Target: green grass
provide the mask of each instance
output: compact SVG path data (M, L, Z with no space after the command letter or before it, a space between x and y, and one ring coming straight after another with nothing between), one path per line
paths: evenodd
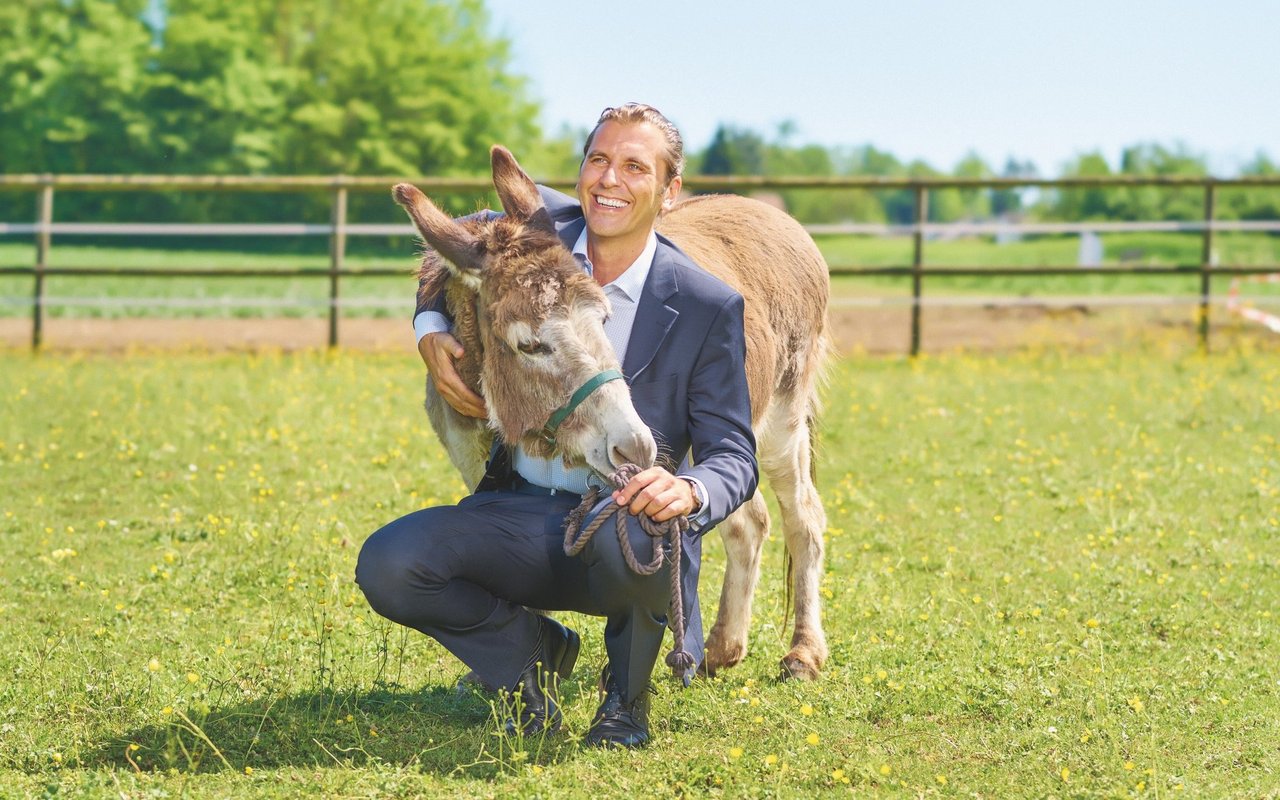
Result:
M842 360L834 369L821 434L820 484L831 517L824 591L831 660L818 683L773 681L784 648L781 537L768 542L747 662L685 691L662 679L654 705L654 744L639 754L581 749L603 647L599 621L565 615L584 635L584 659L564 691L567 735L509 743L498 737L487 699L452 690L463 669L434 643L376 618L351 580L360 541L387 519L461 493L420 411L421 368L408 357L354 353L243 356L191 352L111 358L0 353L0 537L0 795L254 797L614 797L619 796L1264 797L1280 788L1280 687L1276 680L1280 499L1280 354L1274 347L1196 356L1181 336L1092 354L1032 349L1004 355ZM724 550L709 542L703 601L713 613Z
M327 314L328 278L320 277L252 278L49 277L45 293L54 298L127 298L140 301L127 306L51 305L48 312L54 317L205 316L265 317L278 316L321 317ZM1198 274L1179 275L1118 275L928 278L925 287L926 295L950 294L1023 295L1157 294L1162 295L1193 295L1199 292ZM51 267L221 268L231 267L328 269L328 256L322 253L278 253L90 247L56 242L50 253ZM1041 236L1001 245L988 237L926 242L926 263L931 266L1024 267L1076 264L1079 238L1073 236ZM406 243L404 255L351 254L346 260L349 268L402 268L405 277L354 277L342 279L342 297L349 301L373 300L376 305L344 309L344 316L403 316L411 313L415 287L416 258L413 245ZM1104 234L1107 265L1163 267L1199 263L1201 245L1199 236L1184 234ZM820 237L818 241L831 265L905 266L911 262L911 244L908 238ZM1280 237L1257 234L1218 234L1216 251L1219 264L1258 265L1280 263ZM2 275L0 281L0 316L28 316L33 283L29 276ZM837 285L858 296L904 296L910 293L909 277L837 278ZM12 241L0 244L0 266L26 266L34 263L34 245ZM213 305L200 307L150 305L155 300L209 299ZM245 297L295 303L283 309L234 302ZM1226 292L1230 278L1214 279L1213 292Z

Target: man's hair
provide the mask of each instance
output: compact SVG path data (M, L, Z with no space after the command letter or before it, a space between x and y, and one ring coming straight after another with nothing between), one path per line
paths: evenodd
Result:
M595 135L602 124L611 121L630 124L648 123L656 127L663 135L666 145L662 158L666 169L665 183L669 184L676 176L682 175L685 162L682 138L676 126L654 107L644 104L632 102L618 107L605 108L584 144L583 153L584 159L588 153Z

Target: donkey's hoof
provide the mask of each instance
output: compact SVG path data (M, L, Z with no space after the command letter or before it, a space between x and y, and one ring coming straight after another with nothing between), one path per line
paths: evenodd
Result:
M781 660L779 680L800 680L807 681L816 680L820 675L820 665L798 654L792 653Z
M723 645L713 637L706 643L704 660L699 667L699 673L713 678L719 670L733 667L740 663L745 658L746 650L745 644Z

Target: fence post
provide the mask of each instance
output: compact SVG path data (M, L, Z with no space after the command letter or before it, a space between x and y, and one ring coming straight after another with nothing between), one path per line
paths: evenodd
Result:
M36 260L35 264L32 313L33 317L32 340L32 349L37 351L42 347L45 297L45 277L51 245L51 228L54 193L52 176L42 176L40 191L38 197L36 237Z
M1214 183L1210 182L1205 184L1204 207L1204 227L1202 236L1201 281L1201 295L1199 321L1199 333L1201 349L1207 353L1209 348L1210 301L1213 237L1213 226L1216 196Z
M335 190L333 200L331 224L330 257L330 273L328 347L333 348L338 346L338 326L340 287L339 282L345 256L347 209L347 188L339 185Z
M914 188L914 216L916 225L913 235L911 336L910 353L911 357L918 356L921 346L921 317L924 226L927 220L928 208L928 195L926 186L918 184Z

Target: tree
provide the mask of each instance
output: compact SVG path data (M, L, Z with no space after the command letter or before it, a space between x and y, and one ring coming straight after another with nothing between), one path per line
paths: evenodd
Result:
M151 43L151 34L140 19L141 1L115 3L100 0L30 0L0 6L0 169L7 172L85 172L96 168L104 151L123 164L133 163L148 140L149 126L145 111L134 99L146 81L145 66Z
M159 17L147 13L147 0L26 0L0 6L0 169L7 171L307 174L456 175L487 172L489 145L501 141L518 152L539 143L534 104L526 100L523 81L509 73L507 41L489 36L482 0L167 0ZM186 219L210 218L235 201L235 216L294 214L300 201L274 198L168 198L135 196L130 201L158 219L180 203ZM354 214L363 201L390 208L384 198L352 197Z
M1021 211L1023 207L1023 189L999 189L992 192L991 201L992 213L997 216L1016 213ZM1013 157L1008 157L1000 177L1011 178L1021 178L1034 177L1038 174L1034 163L1030 161L1021 162Z
M874 177L906 177L907 169L895 156L887 151L881 151L869 144L855 150L850 164L850 174ZM875 195L883 211L882 218L893 224L909 224L914 221L914 199L912 191L899 189L879 192Z
M992 212L992 202L991 191L988 187L979 189L962 189L957 192L958 208L958 216L971 219L984 219L990 217ZM953 176L963 178L988 178L994 175L993 169L976 153L971 151L957 164L953 171Z
M1197 188L1178 189L1156 186L1125 187L1117 192L1116 213L1120 218L1143 220L1195 220L1203 216L1203 191ZM1124 148L1121 155L1120 172L1125 175L1140 176L1189 176L1200 177L1208 174L1204 157L1189 152L1181 143L1172 149L1153 143L1143 143Z
M1114 192L1105 188L1068 188L1059 190L1052 194L1049 203L1052 214L1058 218L1075 221L1113 219L1117 209ZM1100 152L1092 151L1078 156L1065 167L1063 177L1106 177L1112 174L1110 166Z
M765 143L760 135L752 131L722 124L718 126L711 142L702 156L699 172L705 175L763 175L765 170Z

